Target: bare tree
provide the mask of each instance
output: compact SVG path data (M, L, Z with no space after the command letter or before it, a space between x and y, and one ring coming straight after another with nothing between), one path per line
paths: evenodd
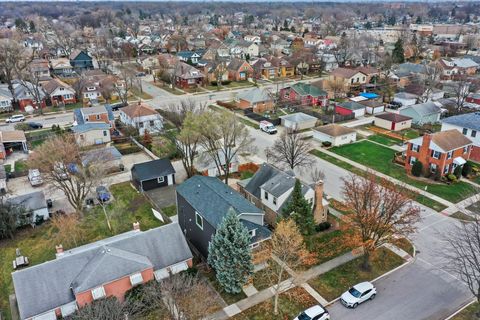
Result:
M51 24L49 27L49 31L53 34L48 39L53 43L55 50L60 50L68 58L72 52L78 45L77 37L80 36L80 30L75 29L75 28L72 24L62 22L64 23Z
M445 269L459 276L462 281L465 282L471 293L475 296L477 303L480 303L480 220L477 216L472 222L464 222L458 223L451 229L442 235L445 246L439 254L446 259ZM476 313L476 319L480 318L480 309Z
M179 104L172 104L168 105L167 110L165 110L161 113L171 122L172 122L175 127L180 130L182 128L184 121L189 113L194 114L200 114L204 112L207 108L207 103L198 103L191 99L186 100L181 100Z
M29 218L24 214L25 212L23 205L15 204L7 200L4 195L0 195L0 239L8 238L13 239L16 230L19 226L32 223L31 218Z
M85 199L95 187L99 185L106 172L105 164L109 161L109 154L100 152L95 153L94 157L85 158L80 146L76 143L74 137L68 134L64 134L49 139L35 150L30 156L28 162L29 167L39 169L42 175L43 180L56 189L63 191L68 201L79 215L82 216L84 207Z
M453 97L455 101L455 110L458 114L463 108L465 103L468 96L470 92L470 87L471 83L467 79L466 75L462 74L455 76L456 80L453 84Z
M378 247L384 244L392 241L397 237L406 237L411 234L416 230L415 224L420 220L419 209L406 194L390 182L385 180L377 181L377 177L371 173L366 179L352 174L348 177L344 179L344 190L345 206L347 210L353 212L348 217L344 226L352 232L346 232L346 237L354 245L362 246L364 250L363 268L367 270L371 269L369 259L372 252Z
M134 83L137 81L136 76L136 70L132 66L128 65L122 65L118 66L119 72L119 77L123 85L121 86L117 84L113 86L114 88L122 102L122 103L127 104L128 102L128 94L130 90L134 87Z
M178 153L181 157L182 162L183 166L186 171L188 178L192 177L195 173L195 169L194 164L196 158L198 154L198 148L200 144L201 138L200 130L197 126L195 119L194 120L195 115L191 113L188 113L183 126L179 134L175 135L172 135L172 140L175 144Z
M38 73L33 71L31 64L23 69L19 68L15 70L16 76L17 76L17 80L20 84L29 94L33 98L34 106L38 109L40 114L43 114L42 102L45 98L46 94L42 88L41 83L41 79Z
M326 80L326 87L333 92L333 96L335 100L336 99L343 96L345 94L346 90L346 89L345 85L343 81L339 79L334 80L332 79L328 80Z
M200 129L201 138L200 143L204 150L203 150L212 160L215 164L219 174L223 174L225 183L228 184L228 181L232 163L237 156L243 153L254 152L253 139L250 135L249 131L243 123L238 118L234 113L224 112L219 113L211 112L205 112L197 116L198 126Z
M438 84L442 73L442 69L438 63L433 63L429 65L425 65L425 73L422 80L422 84L424 88L424 93L419 98L419 102L422 103L429 101L431 98L434 90Z
M196 275L194 276L185 273L172 275L168 278L163 280L160 284L160 288L163 295L163 300L171 314L171 319L176 320L195 320L204 318L213 311L212 308L215 304L216 298L215 294L210 287L205 279L203 279Z
M309 152L312 148L311 144L306 140L305 140L301 134L290 130L286 130L277 138L272 147L267 150L267 158L269 162L286 164L292 170L298 167L303 168L313 164L313 159L309 154Z
M54 237L56 242L62 244L65 248L69 248L76 247L83 241L84 231L80 225L80 221L78 215L74 214L55 214L50 220L52 225L57 231Z

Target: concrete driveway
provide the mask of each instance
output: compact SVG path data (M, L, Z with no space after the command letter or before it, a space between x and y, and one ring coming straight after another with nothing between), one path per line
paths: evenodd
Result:
M171 186L163 187L151 190L145 192L149 198L153 201L157 208L161 209L168 206L175 205L176 203L176 196L175 194L176 186L175 185Z

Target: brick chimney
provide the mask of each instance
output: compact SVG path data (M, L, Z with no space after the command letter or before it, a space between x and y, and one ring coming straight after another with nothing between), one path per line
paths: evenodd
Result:
M61 244L55 246L56 252L56 257L62 256L64 253L63 245Z
M320 180L315 183L314 191L315 193L314 198L315 196L315 205L313 209L313 213L315 222L318 224L327 221L327 216L323 203L324 184L322 180Z
M133 225L133 230L136 231L141 231L140 228L140 224L137 220L137 222L134 222Z

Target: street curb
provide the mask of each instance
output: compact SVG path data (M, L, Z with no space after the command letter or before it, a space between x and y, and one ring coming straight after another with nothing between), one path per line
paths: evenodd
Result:
M474 299L472 300L471 301L467 303L455 312L446 318L445 319L445 320L449 320L451 319L465 309L472 304L476 302L476 300Z

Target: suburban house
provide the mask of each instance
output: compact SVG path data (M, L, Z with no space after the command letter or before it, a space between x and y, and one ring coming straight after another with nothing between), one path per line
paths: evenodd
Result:
M208 152L199 152L199 156L195 160L194 166L196 170L205 176L217 177L223 174L222 170L219 171L216 162ZM232 173L238 172L238 168L240 164L238 156L234 155L230 161L229 166L229 172ZM222 167L225 168L226 164L224 152L218 151L218 158Z
M453 58L449 59L445 58L439 60L438 64L442 70L442 79L452 79L455 75L459 74L474 75L476 72L479 66L476 62L471 59L467 58Z
M48 60L44 59L33 59L29 64L28 70L33 73L34 76L40 81L47 81L51 79L50 72L49 64Z
M356 70L358 69L337 68L331 72L328 78L329 82L338 83L343 83L343 91L349 91L353 87L357 87L363 84L367 84L367 75L361 71ZM328 81L326 85L328 86Z
M344 115L351 115L353 114L355 118L357 118L365 115L366 106L356 102L352 101L347 101L345 102L341 102L336 104L335 107L335 111L337 114Z
M331 146L340 146L346 144L351 143L356 141L356 130L349 128L336 124L327 124L329 125L319 126L312 129L313 133L313 139L322 142L327 142L331 143Z
M455 129L460 132L466 137L471 140L473 144L472 149L470 155L470 159L475 161L480 162L480 112L475 112L473 113L463 114L450 117L446 118L442 120L442 124L441 131L445 131Z
M277 77L283 78L288 77L293 77L295 74L295 67L287 60L281 57L270 56L268 59L273 66L277 67L278 72Z
M199 52L193 51L180 51L177 53L177 57L178 57L180 61L194 65L196 65L201 58L203 53L204 52L197 51Z
M416 104L418 97L417 95L405 92L398 92L400 93L395 93L393 101L402 105L403 106L408 106Z
M64 104L72 104L76 102L75 90L69 85L63 82L57 78L55 78L43 84L42 83L42 87L49 96L52 104L56 106Z
M192 177L176 187L176 202L179 224L186 238L198 251L202 256L207 257L209 244L219 225L227 214L231 211L238 215L240 220L248 230L251 238L251 248L258 247L260 243L271 237L271 232L265 225L264 217L265 213L249 201L236 191L215 177L197 176Z
M52 71L53 75L61 77L71 77L74 75L74 71L69 59L67 58L57 58L55 59L51 59L49 63L50 63L50 67Z
M94 69L93 60L85 51L79 50L77 49L72 52L69 57L70 63L74 70L78 72L84 71L87 70Z
M108 172L106 173L122 171L124 170L124 165L122 161L122 155L116 147L110 145L99 148L94 148L83 152L81 158L83 166L87 166L92 160L96 163L102 163L103 169Z
M253 88L247 91L243 91L237 94L236 99L237 103L237 107L241 109L253 108L253 112L258 113L264 113L262 112L273 110L274 104L273 97L266 90L258 88Z
M175 85L183 89L192 88L202 85L205 77L202 72L194 67L187 64L181 61L174 71L174 77Z
M254 71L251 65L247 62L241 59L238 59L234 58L229 62L227 66L228 74L228 80L235 81L245 81L249 79L253 78Z
M8 112L12 110L13 110L12 100L12 96L9 90L8 89L8 85L0 85L0 112Z
M410 117L395 113L387 112L388 113L379 114L375 115L374 124L375 126L389 130L394 131L399 131L407 129L411 127L412 122L412 118Z
M192 266L192 254L178 224L172 223L146 231L141 231L139 223L134 223L134 230L69 250L64 250L61 244L56 246L56 259L17 271L12 273L13 283L20 319L56 320L60 317L66 317L82 307L96 300L111 297L115 297L122 301L126 292L134 287L155 280L160 280L169 276L187 269Z
M113 112L111 106L105 105L106 106L101 106L81 108L75 109L73 113L74 117L74 125L82 125L86 123L104 123L108 125L112 132L115 128L115 121Z
M29 82L24 82L23 84L17 81L13 81L13 87L18 104L21 111L25 111L25 107L30 106L34 107L35 109L42 108L46 108L46 100L47 96L44 90L39 86L35 89L35 85ZM37 106L36 98L31 94L36 92L38 90L40 101Z
M295 131L299 131L312 128L316 126L318 118L301 112L289 114L288 115L280 116L282 126L288 129Z
M92 145L103 144L111 142L110 128L108 124L101 122L89 122L78 125L71 127L75 138L76 143L81 146L88 146Z
M425 135L408 141L407 149L405 152L405 168L410 173L413 165L417 160L422 163L424 170L429 170L433 173L439 170L441 175L446 175L453 172L457 166L463 166L470 157L470 153L472 148L472 141L466 137L456 129L444 131L431 134L425 134Z
M477 105L480 105L480 92L476 92L478 93L470 93L465 99L466 102Z
M159 132L163 130L163 117L154 109L150 106L144 103L138 102L127 106L120 109L120 115L119 119L123 124L134 127L138 130L140 135L144 135L145 131L147 131L150 133L155 133Z
M279 169L268 163L263 163L253 177L245 180L240 180L237 184L240 192L246 199L265 211L265 219L269 225L275 225L277 218L283 216L283 210L290 201L293 190L296 180L295 174L291 171L286 172ZM326 221L328 210L328 202L324 197L324 186L321 180L312 187L302 181L302 194L312 205L314 214L315 222L320 223Z
M424 103L418 104L413 105L399 108L398 110L399 114L413 118L412 119L412 124L420 125L432 123L436 123L440 121L440 117L442 112L441 108L437 106L434 102L429 101Z
M24 131L20 130L13 130L9 131L0 131L0 160L5 159L12 151L19 150L24 152L28 152L28 148L26 136Z
M39 221L49 220L49 213L44 193L43 191L36 191L31 193L21 195L9 198L6 200L9 204L13 205L18 208L21 208L21 217L18 222L20 226L31 224L32 225Z
M132 183L136 186L138 190L142 191L146 191L161 187L175 185L175 170L172 165L169 159L158 159L156 160L134 164L131 170L131 175Z
M303 83L297 83L290 86L280 89L280 99L294 103L298 103L305 106L328 106L328 96L327 92L311 84Z
M278 77L278 67L274 65L269 61L265 58L262 57L251 63L254 70L254 72L255 78L260 79L273 79Z
M446 93L442 90L435 88L426 88L425 86L417 84L410 84L404 88L405 92L408 93L416 95L419 98L421 98L421 101L436 101L443 98L445 94Z

